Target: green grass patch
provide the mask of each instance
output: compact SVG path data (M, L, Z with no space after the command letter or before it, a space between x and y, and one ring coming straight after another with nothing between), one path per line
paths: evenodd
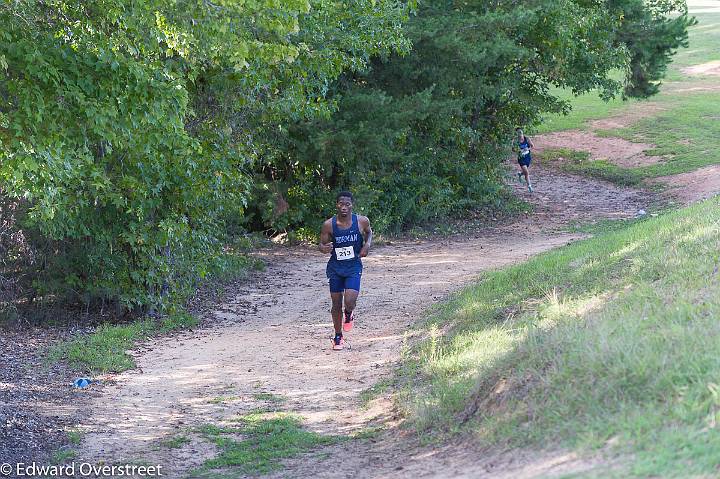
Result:
M669 72L672 79L675 79L675 74L685 67L702 64L712 61L720 60L720 49L717 48L720 43L720 13L705 13L699 13L694 15L698 20L698 24L688 29L690 43L689 48L684 49L680 49L673 59Z
M362 408L367 408L372 401L391 389L394 383L392 378L387 378L379 381L369 388L364 390L360 394L360 402Z
M146 319L123 325L102 324L91 334L57 344L49 350L48 359L52 361L64 360L76 368L95 374L109 372L119 372L134 368L135 364L132 358L126 354L127 350L132 348L137 341L143 340L158 334L167 333L174 330L192 327L197 324L197 319L188 313L183 311L169 315L161 321Z
M541 156L550 162L554 162L566 171L609 181L622 186L637 186L645 179L690 172L706 166L720 164L720 158L717 154L720 149L720 112L717 107L720 103L720 91L714 92L688 93L665 96L663 102L664 109L623 129L598 131L599 136L621 137L634 142L654 144L656 146L644 152L649 155L663 157L661 162L635 168L630 168L618 166L605 159L591 160L588 153L566 149L549 149L542 152Z
M180 435L161 441L160 445L164 448L171 449L178 449L191 442L191 440L188 436L184 435Z
M624 112L642 101L640 100L623 101L620 97L607 101L601 99L598 92L592 92L575 97L570 91L559 89L554 89L550 92L562 100L570 102L572 109L568 115L556 114L548 114L535 130L538 134L575 129L584 129L589 121L605 118Z
M196 428L196 432L210 438L221 435L230 434L235 434L239 433L239 429L232 427L221 427L216 425L210 424L206 424Z
M77 431L68 431L67 434L68 440L71 444L75 445L79 445L82 439L83 434L81 432Z
M282 396L271 393L265 392L258 393L254 393L253 398L258 401L262 401L269 402L277 404L285 402L286 398Z
M49 355L50 360L64 360L73 366L86 371L94 373L111 371L118 372L133 368L135 364L132 358L125 353L136 341L150 337L158 329L152 320L143 320L124 325L115 325L105 324L100 326L91 334L66 342L58 344L51 348Z
M77 451L70 449L59 449L55 450L51 456L50 460L52 464L62 464L70 460L75 458L77 455Z
M593 222L571 222L567 229L568 232L577 233L584 233L594 235L596 235L621 230L628 227L629 225L646 220L646 216L641 218L629 219L603 219ZM652 216L657 216L657 213L653 213Z
M190 329L196 327L199 322L195 316L185 311L181 311L169 315L158 324L158 332L165 333L180 329Z
M321 446L331 444L342 439L334 436L325 436L303 429L300 418L294 415L283 413L256 412L240 417L238 428L222 428L208 424L200 431L222 451L216 458L206 461L201 468L194 472L194 477L207 477L213 475L213 470L228 469L234 474L260 475L282 468L281 461Z
M439 306L426 324L428 339L418 345L401 369L403 383L411 385L400 402L408 404L410 421L421 431L438 435L470 431L486 445L547 447L553 445L584 453L602 449L622 456L620 477L715 477L720 463L720 321L720 202L717 198L680 210L667 213L540 255L525 263L486 274L479 283L460 292L452 300Z

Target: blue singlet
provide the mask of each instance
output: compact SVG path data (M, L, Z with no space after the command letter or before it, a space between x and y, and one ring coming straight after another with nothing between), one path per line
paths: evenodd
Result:
M337 216L332 217L333 241L333 250L326 269L326 274L329 279L331 292L341 292L345 289L353 289L359 291L361 274L363 268L360 256L360 251L364 243L364 239L361 233L356 214L352 214L352 225L346 229L340 229L337 224Z
M518 162L520 165L529 166L532 160L532 157L530 151L530 147L528 138L524 135L524 141L522 142L518 141L519 150L518 155Z

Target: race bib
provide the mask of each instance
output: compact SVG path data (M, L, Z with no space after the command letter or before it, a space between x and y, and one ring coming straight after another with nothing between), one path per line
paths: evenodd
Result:
M351 245L347 247L341 247L335 248L335 251L337 260L346 260L351 259L355 257L354 249Z
M521 151L521 155L524 156L528 155L530 152L531 151L527 148L522 148Z

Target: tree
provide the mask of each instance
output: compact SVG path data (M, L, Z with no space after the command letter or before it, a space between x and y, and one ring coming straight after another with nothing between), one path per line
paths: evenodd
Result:
M25 203L20 221L38 257L32 283L33 294L91 301L95 298L117 300L128 308L161 306L173 300L188 285L212 271L221 250L225 218L242 213L247 202L251 169L262 153L269 133L284 118L300 119L327 113L332 107L323 94L327 84L347 69L359 69L371 55L403 47L404 41L397 27L406 7L391 1L361 1L346 9L340 1L204 0L159 1L95 0L85 2L20 0L0 5L0 189L8 197ZM320 49L298 40L310 36L320 38L338 30L344 34ZM307 30L299 29L303 17Z
M688 47L688 37L687 28L697 23L695 19L687 17L687 6L685 0L656 0L649 2L638 0L625 0L620 2L609 1L609 8L619 13L621 20L617 35L618 41L627 48L629 58L624 87L624 94L629 97L646 98L658 93L661 81L672 58L679 47Z
M378 229L393 230L439 217L462 214L470 208L488 205L496 207L503 201L499 166L508 149L508 138L516 125L531 126L547 112L566 112L570 105L552 94L552 87L568 89L579 95L597 89L606 99L616 95L645 96L653 94L674 50L685 43L690 23L682 2L626 0L534 0L526 2L429 0L421 2L405 28L413 50L408 54L374 58L370 70L346 73L329 88L339 110L329 119L317 118L294 123L287 130L273 162L264 163L279 190L288 195L289 209L279 219L254 217L256 223L279 228L313 222L331 207L333 189L353 188ZM624 80L613 79L617 70L627 73Z

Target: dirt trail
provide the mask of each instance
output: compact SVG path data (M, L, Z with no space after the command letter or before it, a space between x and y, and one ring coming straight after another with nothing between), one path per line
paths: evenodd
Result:
M720 76L720 61L711 61L703 64L690 66L682 69L682 72L688 75L709 75Z
M649 183L654 183L663 185L668 188L666 194L670 198L676 200L685 205L695 202L707 199L720 193L720 165L712 165L693 171L669 176L659 177L649 180Z
M307 428L327 434L347 434L360 429L372 420L386 420L393 414L387 407L360 409L360 393L390 374L409 326L423 315L424 309L469 282L488 269L525 260L532 255L573 241L580 236L558 230L572 221L630 217L647 205L646 193L618 188L609 184L535 168L535 193L531 196L517 184L518 193L537 205L534 213L510 225L437 240L406 241L375 248L365 262L362 291L357 311L357 327L347 336L351 347L341 352L330 351L329 301L324 273L326 256L301 247L259 253L269 264L228 301L215 309L215 327L148 344L136 357L138 369L120 375L94 402L78 459L111 463L146 462L165 466L167 477L185 477L187 472L217 452L194 435L191 443L176 449L158 447L162 441L202 424L222 425L239 414L267 404L260 393L269 393L286 398L281 408L301 415ZM370 441L352 455L354 463L345 456L342 476L384 477L403 473L383 467L367 468L376 457L392 455L392 442L381 445L379 454ZM414 474L439 475L443 464L430 454L413 459L406 457L403 467ZM293 477L325 474L322 460L292 462L285 473ZM557 458L538 457L541 463L556 464ZM473 457L473 467L493 467ZM408 454L407 444L403 441L402 452ZM491 462L504 460L493 456Z
M654 164L662 160L662 157L646 155L644 152L655 147L651 144L637 143L614 137L600 137L591 132L576 130L569 130L542 135L542 144L538 149L567 149L585 151L589 153L592 160L607 160L619 166L632 168ZM620 124L619 120L616 124Z

